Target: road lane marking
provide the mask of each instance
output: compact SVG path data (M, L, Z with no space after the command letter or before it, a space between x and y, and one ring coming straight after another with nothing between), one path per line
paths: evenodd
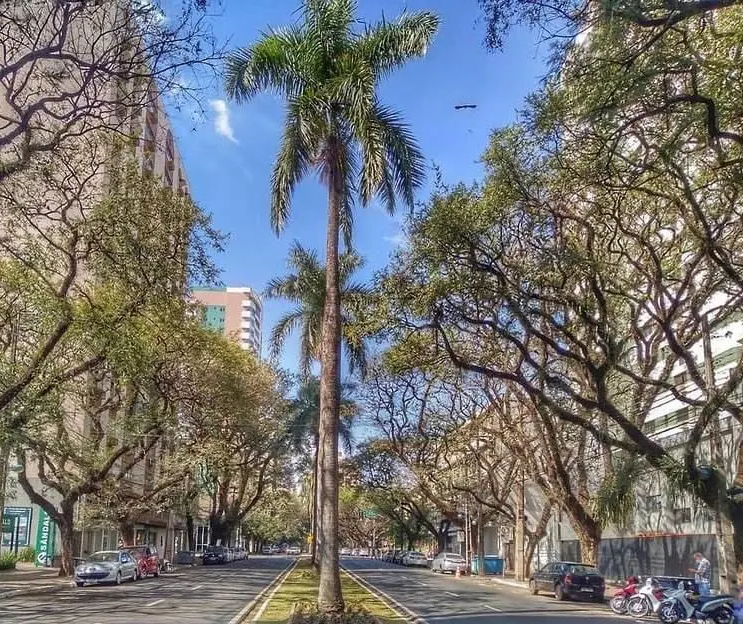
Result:
M497 608L487 604L486 604L482 606L492 611L500 613L501 611L502 613L502 609Z
M342 565L342 569L357 583L368 591L378 599L387 605L387 607L401 615L407 615L412 624L428 624L427 620L410 609L370 582L356 574L355 572Z
M277 582L281 582L293 569L299 561L297 560L291 562L276 575L245 607L228 622L228 624L241 624L270 588Z
M296 566L298 563L298 558L290 567L288 572L278 581L265 599L256 613L251 619L251 622L256 622L261 618L270 603L277 592L283 585L291 572Z
M197 585L191 588L191 591L194 591L199 589L203 587L203 585L199 584L201 585Z
M153 607L165 601L165 599L161 599L154 601L144 606L149 607Z
M460 595L449 591L447 591L443 592L454 597L460 597Z

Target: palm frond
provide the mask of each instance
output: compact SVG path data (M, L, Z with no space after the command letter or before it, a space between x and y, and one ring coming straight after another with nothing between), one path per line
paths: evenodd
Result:
M292 26L280 29L271 29L255 44L235 51L227 57L225 72L225 86L228 97L239 102L248 100L263 91L270 91L287 98L292 98L304 89L311 74L309 70L313 56L313 42L300 27Z
M293 333L302 322L303 314L301 307L298 307L279 318L272 330L270 338L270 352L273 357L278 357L282 350L286 340L291 333Z
M357 43L357 47L378 78L402 66L410 60L425 55L439 27L439 17L430 12L405 12L394 22L382 21L367 28Z
M285 128L278 154L274 165L271 182L271 226L278 235L283 230L289 217L293 193L296 186L307 174L312 164L312 147L308 142L299 108L291 105L288 110Z
M378 106L375 111L375 117L384 134L384 141L387 148L387 162L394 180L396 195L400 197L407 206L412 209L414 205L414 192L424 183L426 171L424 158L408 125L403 122L400 114L387 107Z
M263 296L268 299L285 299L296 302L302 298L298 286L299 277L295 274L290 274L285 276L273 278L267 284L263 292Z

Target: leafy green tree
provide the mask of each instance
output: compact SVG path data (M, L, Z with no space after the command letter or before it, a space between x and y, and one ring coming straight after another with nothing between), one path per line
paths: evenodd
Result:
M398 196L410 207L425 173L423 158L410 132L398 113L382 105L376 93L381 79L410 60L424 55L438 27L438 17L428 12L404 14L395 21L385 21L357 29L356 4L353 0L304 0L301 23L270 31L254 44L232 54L228 59L226 85L229 96L243 102L264 91L275 92L287 102L284 134L272 177L271 221L277 233L282 231L289 217L293 190L299 182L314 171L328 191L326 258L326 284L320 350L321 372L320 471L318 494L320 517L318 541L320 560L319 609L331 613L344 610L340 583L338 544L338 428L340 401L341 296L340 291L339 236L341 229L350 244L353 204L356 193L362 204L367 204L378 195L390 212L394 210Z
M275 358L280 353L289 335L299 329L301 337L300 346L300 372L303 377L309 376L312 362L319 361L320 344L326 287L326 271L319 261L315 252L304 248L296 241L289 253L288 266L293 273L272 279L267 286L264 293L265 297L284 299L296 306L276 322L271 334L271 353ZM358 340L349 330L353 321L354 309L358 308L369 295L369 288L363 284L351 281L354 273L363 266L363 260L355 254L350 253L339 256L339 278L340 288L343 344L345 348L350 371L358 370L363 374L366 368L366 352L364 340Z

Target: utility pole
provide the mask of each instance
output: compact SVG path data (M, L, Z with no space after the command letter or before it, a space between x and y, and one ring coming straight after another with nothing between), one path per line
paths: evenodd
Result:
M4 512L6 493L6 488L9 471L8 470L8 465L10 458L10 445L9 440L0 439L0 520ZM10 333L10 361L11 369L14 374L17 357L18 337L20 326L21 313L19 311L15 316L17 322L11 324Z
M710 440L711 462L716 470L716 475L722 476L722 483L717 482L718 490L718 502L713 511L714 515L718 559L720 591L724 594L730 593L731 588L736 582L736 577L732 528L722 512L722 508L726 503L726 486L727 468L723 451L722 436L719 419L719 413L715 412L712 416L710 424ZM716 385L713 359L712 354L710 328L706 314L702 319L701 325L705 368L705 380L708 388L707 399L711 399Z

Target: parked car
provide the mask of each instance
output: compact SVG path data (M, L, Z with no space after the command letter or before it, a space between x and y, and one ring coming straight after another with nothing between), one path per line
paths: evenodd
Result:
M272 550L270 546L263 546L261 550L261 553L264 555L268 555L272 554Z
M245 548L241 547L237 547L235 550L235 556L236 560L245 560L247 557L247 552Z
M302 554L301 553L301 548L298 546L289 546L287 550L287 554L290 555L294 556Z
M466 571L466 561L464 557L458 553L442 552L434 557L431 563L431 568L432 572L449 573L455 573L457 569Z
M402 561L402 565L409 567L428 567L428 562L425 555L423 553L414 551L410 551L405 554Z
M380 559L384 562L390 562L392 557L393 551L389 550L382 552Z
M205 551L203 557L203 565L216 564L226 564L228 561L228 556L227 551L224 547L218 546L210 546Z
M605 579L596 568L584 564L572 562L554 562L548 564L532 575L529 581L529 587L532 594L536 594L540 591L552 593L559 601L568 598L590 599L603 602L605 591Z
M370 550L367 548L362 548L360 549L359 550L359 556L362 557L370 557Z
M152 545L139 545L135 546L125 546L124 549L132 555L138 564L138 573L141 578L145 578L150 575L157 577L160 575L161 561L156 547Z
M344 547L340 549L340 555L345 556L349 556L351 553L351 549L347 547Z
M406 553L406 551L396 550L393 554L392 559L392 563L397 564L402 564L403 558Z
M123 580L128 579L134 581L139 577L138 563L132 555L125 550L116 550L112 551L100 551L92 554L81 564L75 568L75 582L78 587L88 584L107 583L121 584Z
M271 546L270 549L270 554L279 554L281 551L281 549L277 546Z

